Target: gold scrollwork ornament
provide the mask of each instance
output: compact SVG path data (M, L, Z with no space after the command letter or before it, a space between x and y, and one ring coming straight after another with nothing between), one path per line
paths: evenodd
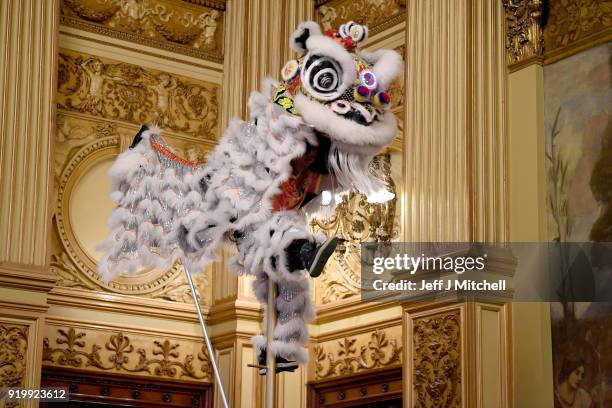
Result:
M210 360L203 344L197 355L187 354L181 361L179 349L181 345L168 339L162 340L154 340L152 349L148 351L143 348L135 349L129 336L121 332L111 334L104 344L104 348L95 343L91 344L89 352L85 340L86 332L78 332L72 327L67 330L58 329L58 336L55 341L59 347L51 347L49 338L45 337L43 341L43 361L50 365L69 366L76 368L94 368L99 370L138 373L144 373L160 377L181 378L185 377L197 380L211 381L211 369ZM102 357L102 350L108 351L106 358ZM198 367L193 366L196 360L200 362ZM133 357L137 357L137 361L132 363Z
M401 355L402 347L398 345L396 339L389 339L384 331L377 330L370 335L370 339L367 344L360 347L359 352L357 352L357 338L353 337L346 337L339 341L335 354L332 352L326 352L322 345L316 345L314 348L315 360L315 374L317 378L326 378L335 376L351 374L376 368L385 367L401 363Z
M542 18L543 0L503 0L506 18L506 47L508 59L508 65L512 68L518 66L522 66L533 61L542 61L543 54L544 40L542 26Z

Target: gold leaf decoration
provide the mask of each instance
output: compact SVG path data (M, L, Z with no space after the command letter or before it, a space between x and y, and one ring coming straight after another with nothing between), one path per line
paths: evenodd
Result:
M214 8L173 0L61 0L61 24L108 36L185 54L218 62L222 61L222 52L223 19L224 2L213 4Z
M428 317L419 318L414 321L413 338L413 390L415 397L415 407L422 408L430 408L434 407L445 408L461 407L461 350L460 319L459 311L452 312Z
M218 87L214 84L185 78L159 71L70 51L62 50L59 58L58 107L67 111L82 113L102 118L137 124L156 124L165 129L186 135L195 139L216 141L218 118Z
M357 338L353 337L346 337L337 342L334 352L326 352L322 345L316 345L314 348L315 366L315 374L318 379L351 374L367 370L401 364L401 353L402 347L398 345L396 339L389 339L384 331L377 330L370 335L370 339L367 345L362 345L358 353L357 344Z
M548 16L544 30L544 38L546 62L553 62L559 59L610 40L612 36L612 1L608 0L549 0L548 5Z
M159 377L180 378L188 378L207 381L211 381L211 371L210 360L203 344L197 355L187 354L181 359L181 344L170 339L154 340L151 347L146 348L140 347L136 349L132 343L131 337L121 332L110 334L104 344L104 349L96 343L89 344L89 352L85 331L78 331L71 327L66 330L58 328L55 343L60 347L51 347L49 338L45 337L43 341L43 362L48 365L69 366L76 368L91 368L104 371L143 373ZM194 368L194 359L201 363L198 368ZM106 350L104 358L102 354L103 350Z
M542 28L542 16L543 0L503 0L505 9L506 21L506 47L508 62L511 70L515 67L523 65L532 61L541 60L543 53L543 46L544 42Z

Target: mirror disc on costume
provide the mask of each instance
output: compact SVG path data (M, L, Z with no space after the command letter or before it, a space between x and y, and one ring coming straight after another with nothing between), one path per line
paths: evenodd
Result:
M360 42L365 40L367 32L366 31L365 26L356 24L350 28L349 35L355 42Z
M365 86L371 91L373 91L377 89L377 81L376 77L373 72L372 72L368 70L363 70L359 75L359 77L361 84Z
M299 64L297 60L289 60L284 66L281 71L281 76L284 81L288 81L295 77L297 75L299 68Z

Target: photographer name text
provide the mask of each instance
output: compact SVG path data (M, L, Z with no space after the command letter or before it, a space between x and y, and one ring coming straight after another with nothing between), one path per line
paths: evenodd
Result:
M504 278L497 281L488 281L486 280L478 281L467 279L463 280L455 279L446 279L428 280L424 279L419 282L410 280L403 280L392 282L388 282L381 280L373 280L372 285L373 289L377 291L466 291L506 291L506 282Z

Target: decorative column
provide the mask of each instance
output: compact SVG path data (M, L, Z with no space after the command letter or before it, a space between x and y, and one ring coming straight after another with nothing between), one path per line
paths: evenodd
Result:
M407 3L408 12L406 77L405 144L408 178L406 212L408 241L438 241L503 240L507 234L505 199L506 194L505 129L505 70L503 48L503 10L501 4L482 0L436 1L415 0Z
M407 162L406 229L406 241L466 241L470 239L470 211L468 170L468 120L467 113L468 90L465 85L468 79L467 28L468 19L466 1L415 0L408 2L407 38L405 132L404 150Z
M406 68L405 150L407 165L406 240L414 242L505 241L508 235L508 209L506 203L508 192L508 141L506 103L507 74L505 57L504 10L502 1L476 0L414 0L407 3L408 20L406 38L407 55ZM409 302L404 305L404 376L405 386L404 399L406 406L439 407L510 407L512 402L510 382L511 368L509 364L510 305L501 303L459 302L449 298L448 302Z
M280 70L292 53L289 47L289 36L301 21L313 19L314 0L229 0L226 5L225 36L225 45L221 118L222 130L226 127L232 117L248 118L247 101L251 91L260 89L263 77L269 76L279 79ZM251 336L260 332L263 316L261 307L251 293L249 278L235 276L223 262L214 266L213 285L213 305L210 311L210 322L219 363L231 406L236 408L264 406L264 380L254 368L248 368L247 364L256 362L256 355L249 340ZM305 388L301 379L305 379L305 371L288 379L277 376L277 406L293 406L299 399L305 404ZM297 388L303 393L301 397L295 393ZM230 255L226 253L223 260L228 260Z
M50 217L49 205L52 182L52 147L55 112L54 108L55 76L57 51L58 1L18 0L3 0L0 4L0 343L9 346L4 352L7 359L0 364L0 387L8 386L37 387L40 381L42 342L42 327L47 306L47 294L55 280L49 272L48 248Z

